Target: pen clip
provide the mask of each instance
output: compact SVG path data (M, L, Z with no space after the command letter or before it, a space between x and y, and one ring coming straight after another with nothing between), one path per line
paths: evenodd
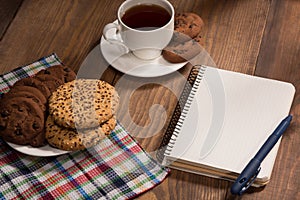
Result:
M259 173L261 169L261 167L259 167L256 171L255 173L249 180L246 184L241 190L239 193L239 195L241 195L252 185Z

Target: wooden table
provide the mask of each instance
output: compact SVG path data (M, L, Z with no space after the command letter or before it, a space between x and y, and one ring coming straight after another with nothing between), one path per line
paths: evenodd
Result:
M219 68L265 77L276 79L293 83L298 91L300 87L300 1L294 0L250 0L246 1L178 0L171 0L177 12L194 12L200 15L205 23L203 34L205 41L204 47L209 53ZM104 25L116 19L116 10L123 0L72 0L42 0L38 1L30 0L0 0L0 73L5 73L20 65L27 64L39 58L55 52L65 64L78 71L87 54L99 43ZM172 170L171 174L163 183L137 198L142 199L215 199L298 199L300 195L300 134L300 95L297 91L291 112L294 117L291 125L282 140L270 183L264 188L257 190L252 189L241 197L234 197L229 194L230 182ZM151 105L160 104L165 108L166 120L168 120L174 109L177 101L176 96L179 91L173 91L161 85L148 83L143 85L132 92L131 89L140 83L141 79L132 77L124 77L123 74L108 66L101 78L115 85L122 77L123 83L122 97L130 99L126 117L120 113L119 118L129 131L135 133L139 130L133 123L128 123L128 115L131 121L143 127L148 125L151 121L149 116ZM147 151L152 151L157 148L167 124L161 124L164 128L150 138L138 140ZM169 76L154 80L170 85L174 88L181 88L183 83ZM153 120L160 119L162 114L153 110ZM189 73L189 68L184 68L178 71L185 76ZM146 132L151 130L145 128Z

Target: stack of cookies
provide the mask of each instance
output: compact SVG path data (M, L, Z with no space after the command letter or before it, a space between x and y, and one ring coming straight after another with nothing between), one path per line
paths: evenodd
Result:
M115 128L116 124L115 114L119 103L119 97L114 87L104 81L93 79L78 79L60 86L49 98L49 115L46 122L46 138L49 144L57 148L64 150L81 150L95 145Z
M173 38L166 48L162 52L164 59L172 63L179 63L187 61L191 59L201 52L202 48L203 40L201 35L201 31L204 24L200 16L194 13L178 13L175 17L175 22Z
M0 136L6 141L21 145L30 145L34 147L39 147L46 144L44 123L47 115L48 105L47 98L61 85L76 78L76 74L68 67L60 65L57 65L41 71L37 73L37 75L33 77L21 79L14 84L9 92L4 95L1 99L0 110Z

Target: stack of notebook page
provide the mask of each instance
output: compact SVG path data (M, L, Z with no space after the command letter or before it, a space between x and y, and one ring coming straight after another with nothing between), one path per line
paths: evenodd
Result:
M185 102L183 106L178 104L161 146L166 146L165 151L158 156L162 156L164 164L174 168L194 173L230 180L235 180L239 174L273 131L283 118L289 114L295 91L294 86L289 83L233 72L205 66L201 66L201 68L194 68L190 74L187 86L190 85L190 93L184 92L179 102ZM277 152L280 144L280 140L268 155L261 165L261 170L253 186L261 186L267 184L270 179Z

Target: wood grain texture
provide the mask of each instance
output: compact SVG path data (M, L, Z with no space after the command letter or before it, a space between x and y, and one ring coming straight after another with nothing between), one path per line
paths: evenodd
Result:
M296 87L296 93L292 107L291 113L294 118L288 130L283 136L282 140L272 175L271 181L262 192L249 195L246 199L298 199L300 196L300 179L298 178L300 173L300 135L299 137L300 129L300 96L299 92L300 88L300 14L300 1L283 1L277 0L272 2L266 28L263 39L255 73L256 75L290 82Z
M3 19L1 20L0 21L0 41L1 41L4 34L13 19L19 8L22 2L22 0L9 0L11 1L4 0L0 0L0 6L1 4L0 11L0 19Z
M83 0L64 1L56 0L49 1L45 0L37 1L25 0L14 19L1 42L0 49L0 64L2 72L8 71L17 66L26 64L43 56L56 52L65 64L69 65L78 70L80 64L92 48L97 45L102 34L102 30L104 25L114 20L116 16L112 15L122 1L121 0L115 1Z
M205 48L219 68L292 82L300 90L300 63L299 59L300 47L300 5L300 1L290 0L253 0L249 1L219 0L170 0L177 12L195 12L203 18L205 25L202 31L205 41ZM107 0L75 0L69 1L53 0L49 1L45 0L36 1L28 0L23 0L22 4L15 4L18 0L6 1L0 0L0 7L9 7L4 14L0 13L0 31L3 35L0 45L0 73L8 72L15 67L29 63L43 56L55 52L65 64L80 72L80 65L88 54L99 42L104 25L115 20L117 8L124 0L111 1ZM294 119L289 129L283 138L270 183L264 188L250 190L242 197L234 197L229 194L230 182L173 170L168 178L158 186L144 194L140 195L137 199L263 199L295 199L300 190L300 183L298 177L300 173L300 135L300 114L300 97L297 91L292 110ZM149 152L154 152L158 147L162 138L185 82L191 66L182 68L178 73L166 76L148 80L124 75L104 62L96 66L104 69L101 79L115 85L121 97L121 107L118 113L118 118L139 142L143 148ZM150 127L152 121L162 127ZM88 73L94 75L95 70Z
M191 1L187 4L186 1L174 1L174 4L179 12L194 12L198 14L203 18L205 25L203 31L203 36L205 40L204 48L208 51L218 67L221 68L245 73L253 75L262 38L270 5L270 0L243 1L225 0L216 1L204 0L201 1Z

